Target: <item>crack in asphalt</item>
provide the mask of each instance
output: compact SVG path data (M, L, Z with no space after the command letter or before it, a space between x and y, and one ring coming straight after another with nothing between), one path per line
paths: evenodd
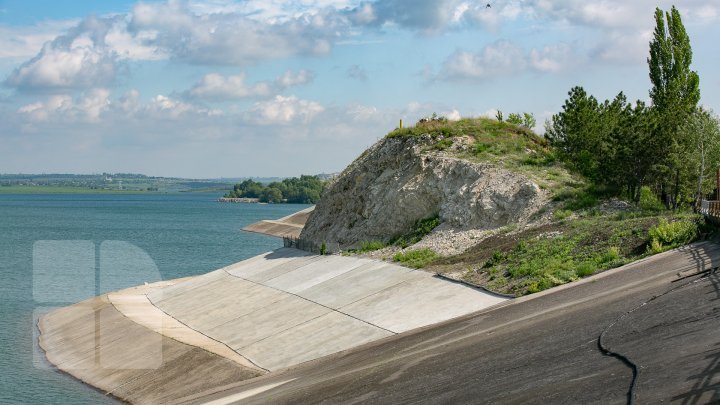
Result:
M640 367L628 357L625 355L610 349L603 343L604 337L609 330L623 319L629 316L636 311L644 307L654 300L706 279L711 275L717 273L719 267L714 267L679 279L674 281L675 282L695 276L700 275L700 277L676 286L668 290L661 294L653 296L649 299L623 314L617 318L602 331L597 340L598 349L606 356L615 357L631 369L633 374L632 379L627 394L627 405L633 405L637 396L636 392L637 382L639 378L640 371Z

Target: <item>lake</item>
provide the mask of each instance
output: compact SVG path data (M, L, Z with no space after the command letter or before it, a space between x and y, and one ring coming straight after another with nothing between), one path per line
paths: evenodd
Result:
M103 246L128 246L134 249L130 257L142 251L146 266L149 260L158 278L171 279L201 274L282 246L282 241L275 238L240 231L242 227L259 220L280 218L307 207L307 205L274 205L217 203L218 193L178 193L174 194L94 194L0 195L0 311L4 324L0 330L0 403L64 403L83 404L110 403L114 401L71 377L54 369L45 362L34 338L36 334L34 315L55 307L69 305L68 297L85 297L113 290L118 286L135 285L156 280L139 277L137 272L113 274L113 283L102 282ZM42 286L42 271L53 265L63 269L61 277L48 288ZM88 291L88 272L73 268L74 263L97 263L96 280L91 279ZM47 246L63 247L48 250Z

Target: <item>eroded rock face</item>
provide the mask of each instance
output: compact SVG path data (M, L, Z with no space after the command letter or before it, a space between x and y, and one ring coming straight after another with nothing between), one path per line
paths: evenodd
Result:
M525 222L548 202L548 195L526 177L489 164L478 164L432 152L422 152L423 138L392 138L381 140L350 165L325 192L302 231L301 237L315 241L339 243L342 248L355 246L363 241L385 241L409 231L418 219L439 215L443 229L493 229L513 223Z

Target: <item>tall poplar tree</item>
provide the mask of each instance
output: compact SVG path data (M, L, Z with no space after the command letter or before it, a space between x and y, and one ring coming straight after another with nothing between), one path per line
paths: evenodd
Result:
M653 87L649 92L655 108L662 112L679 113L688 115L694 111L700 99L699 80L698 73L689 69L692 62L692 51L689 38L683 24L679 11L673 6L670 12L664 13L656 7L655 16L656 25L653 38L650 44L650 55L648 59L651 80ZM665 20L665 15L667 19L667 26Z
M669 208L677 208L681 195L681 185L686 180L682 178L681 168L690 141L681 129L696 109L700 99L699 80L698 74L690 69L692 61L692 51L689 39L678 10L673 6L670 11L665 13L657 7L655 13L656 25L653 38L650 44L650 55L648 59L649 75L653 86L650 92L654 112L659 120L652 140L647 146L648 150L659 158L656 176L660 183L664 201Z

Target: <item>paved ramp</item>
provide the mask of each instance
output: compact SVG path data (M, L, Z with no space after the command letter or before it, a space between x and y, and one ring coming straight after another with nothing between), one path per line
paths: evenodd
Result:
M308 218L316 206L312 206L308 208L282 218L275 220L262 220L247 226L242 230L262 234L278 237L288 236L298 238Z
M465 286L434 278L432 274L382 262L352 257L311 255L299 250L283 248L174 285L152 291L147 296L156 307L183 324L225 345L258 366L268 370L275 370L334 353L402 332L439 322L483 309L506 300Z

